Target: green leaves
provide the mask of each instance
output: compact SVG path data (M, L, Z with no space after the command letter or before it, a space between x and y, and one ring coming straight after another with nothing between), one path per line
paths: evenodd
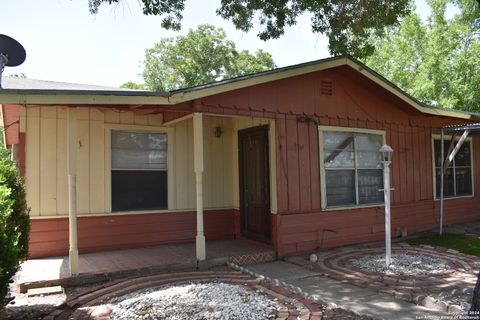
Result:
M183 17L182 13L184 9L185 4L185 0L141 0L142 6L142 10L145 15L156 15L162 17L161 26L166 29L176 30L180 30L181 25L181 21ZM120 0L88 0L89 8L90 13L97 14L100 6L103 3L111 4L115 4L120 2Z
M445 0L429 0L429 4L433 10L427 22L423 22L417 14L412 13L404 19L399 27L388 30L385 38L378 38L374 40L376 52L366 60L367 64L419 100L431 105L468 111L480 112L480 91L478 90L480 81L480 43L477 23L480 19L480 7L475 5L475 0L449 1ZM457 5L459 12L451 18L446 17L447 6L449 2Z
M325 34L329 39L329 48L332 55L349 54L359 58L365 57L372 53L374 48L370 41L371 34L382 35L385 27L395 26L401 18L410 12L411 0L289 0L221 0L221 4L216 13L226 20L230 20L238 30L249 32L257 22L261 29L257 35L262 40L276 39L283 35L286 28L297 23L297 19L303 14L311 14L311 22L312 32ZM162 27L179 31L185 0L142 0L142 11L148 15L157 15L162 17ZM103 3L117 3L121 0L89 0L90 13L97 13L99 6ZM461 2L465 0L457 0Z
M13 163L9 158L9 152L0 147L0 310L13 299L8 296L9 285L18 268L19 263L26 259L28 252L29 230L30 230L28 210L25 197L25 190L20 177Z
M237 52L234 42L228 40L224 30L210 25L201 25L195 30L190 30L186 36L178 36L174 38L163 38L151 48L146 50L143 75L146 89L154 91L167 91L204 84L223 79L271 69L276 67L270 54L260 50L253 55L246 51Z

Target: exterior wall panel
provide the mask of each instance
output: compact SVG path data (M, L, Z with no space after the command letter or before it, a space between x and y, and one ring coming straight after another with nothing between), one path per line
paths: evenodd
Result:
M37 107L27 106L26 111L26 172L27 200L30 207L32 216L66 216L68 211L67 146L66 134L67 128L65 107ZM106 178L105 170L111 170L104 165L110 156L109 141L105 135L105 125L115 128L116 124L123 130L129 126L155 130L162 127L162 114L138 115L130 111L102 111L95 108L78 108L77 149L77 201L79 214L102 214L110 212L109 205L104 199L109 199L110 183ZM206 166L204 176L205 208L233 208L233 189L232 184L234 172L232 168L232 120L227 118L205 117L204 136ZM172 195L170 209L195 209L195 182L193 170L193 148L192 141L193 135L191 119L174 124L170 139L169 150L175 154L170 165L174 173L171 188L168 192ZM224 131L220 138L214 137L214 130L218 125Z
M433 229L438 225L439 202L433 199L432 134L438 134L440 126L463 123L465 120L423 114L349 67L345 66L252 86L199 99L195 104L195 112L215 113L233 118L205 117L204 129L205 145L204 200L207 208L239 208L237 130L267 123L271 126L270 139L274 174L272 180L272 212L279 212L272 217L274 244L280 256L350 244L383 240L384 215L382 206L339 210L322 210L318 125L380 130L385 131L386 142L394 149L391 171L392 187L392 234L396 236L405 231L410 234ZM194 215L190 211L195 205L191 119L172 125L175 141L174 208L188 213L137 214L120 223L116 215L80 218L82 226L80 245L87 251L110 247L159 243L191 241L194 234ZM47 214L45 207L50 207L50 201L56 201L57 215L66 214L66 176L63 172L64 152L62 132L66 132L63 108L57 107L56 147L47 145L49 130L43 128L44 116L39 113L38 108L26 107L26 173L28 200L33 216ZM102 141L96 139L98 126L123 124L159 127L164 119L159 115L144 116L131 112L100 111L91 109L84 120L87 127L79 136L85 162L81 168L81 197L85 203L80 214L108 213L107 206L99 201L103 197L107 200L108 182L95 174L102 171L100 145L104 143L104 160L109 158L107 138ZM474 197L445 200L445 220L447 224L478 220L480 216L479 176L480 142L478 138L473 138ZM37 229L32 231L32 251L40 250L44 239L51 239L50 247L65 244L66 226L61 218L34 221ZM235 210L231 221L225 216L207 215L210 237L219 232L218 238L224 238L236 233L240 214ZM42 195L45 176L56 177L56 199L52 200L50 192ZM45 162L50 157L39 153L56 149L57 167L54 173ZM127 221L145 231L128 235ZM221 138L214 137L213 132L218 125L224 130ZM169 114L165 120L173 120L184 115L180 112ZM100 232L111 228L118 231L105 235ZM156 229L147 223L163 223ZM93 238L106 245L96 247ZM300 122L297 118L307 115L306 121ZM54 188L47 184L46 191ZM47 172L39 174L42 167Z
M256 114L261 111L275 114L278 217L276 217L276 247L280 256L336 246L372 241L380 241L384 239L383 207L360 208L332 211L321 210L318 140L318 130L315 122L299 122L297 118L305 114L310 116L321 125L381 130L385 131L386 141L394 150L391 172L392 186L396 189L392 193L392 235L399 235L403 230L410 234L433 229L438 226L439 202L433 199L432 135L437 134L442 125L464 123L465 120L442 117L426 116L348 68L328 70L254 86L202 99L203 105L215 105L226 114ZM460 199L449 199L445 201L445 220L447 224L465 222L480 219L480 197L476 192L478 188L478 179L474 180L474 196ZM479 176L480 145L478 139L473 138L473 156L474 178ZM332 95L322 93L322 84L331 81Z
M196 234L195 212L173 212L169 213L124 215L100 216L84 216L78 218L78 244L80 253L117 249L123 249L146 246L174 243L193 242ZM32 219L29 252L29 258L35 258L68 254L68 218L61 217L45 219ZM205 215L205 233L207 240L216 240L233 239L235 235L234 210L206 210Z

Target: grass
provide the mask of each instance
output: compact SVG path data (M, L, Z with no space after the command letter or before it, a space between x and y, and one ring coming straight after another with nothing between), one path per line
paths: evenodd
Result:
M442 236L438 235L430 235L412 239L405 241L412 245L419 245L421 244L435 246L439 246L447 248L456 250L462 253L476 256L480 256L480 237L455 234L443 234Z

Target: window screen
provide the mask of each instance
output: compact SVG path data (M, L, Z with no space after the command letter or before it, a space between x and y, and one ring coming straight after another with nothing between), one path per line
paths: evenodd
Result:
M444 173L444 197L450 197L465 196L472 195L472 175L471 152L471 141L465 141ZM440 198L441 170L440 168L441 164L441 139L435 139L434 143L436 182L436 197ZM444 142L445 157L450 145L450 141L449 139Z
M168 207L167 200L167 133L161 133L138 132L122 131L112 131L111 141L112 155L112 211L119 211L165 209Z
M380 155L379 150L382 144L382 136L371 134L347 132L325 131L323 134L323 143L325 178L327 205L329 207L377 203L383 202L383 193L379 191L383 186L383 172L380 161Z

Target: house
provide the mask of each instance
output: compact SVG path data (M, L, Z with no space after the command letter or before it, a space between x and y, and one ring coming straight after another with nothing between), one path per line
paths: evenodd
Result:
M394 149L391 167L392 203L392 236L411 234L436 228L439 224L440 128L446 125L471 123L479 119L479 115L425 106L364 65L352 58L343 56L306 63L196 87L161 93L102 88L7 88L0 91L2 121L7 128L4 135L6 145L14 150L15 157L26 184L28 203L31 209L30 257L37 257L69 254L74 260L77 253L132 247L197 241L197 259L205 259L204 240L245 238L271 244L280 257L338 246L384 239L383 181L378 150L385 142ZM480 140L475 137L466 140L445 173L445 224L473 221L480 218L479 172Z

